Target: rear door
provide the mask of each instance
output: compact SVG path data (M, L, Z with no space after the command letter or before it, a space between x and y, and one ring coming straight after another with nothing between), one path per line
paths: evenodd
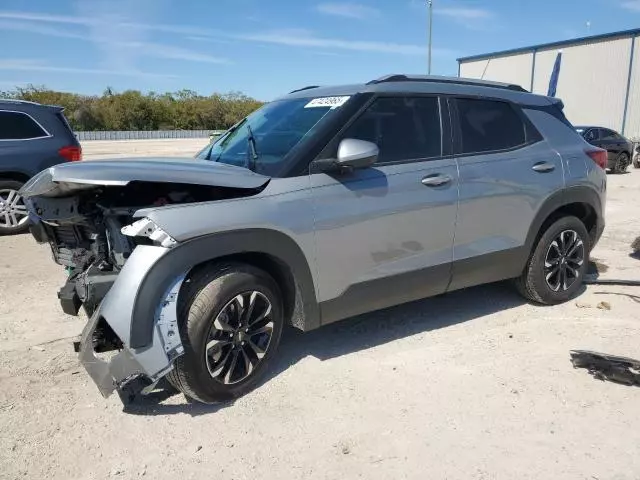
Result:
M372 167L341 174L311 173L310 178L314 207L314 217L318 275L318 295L320 299L323 323L444 292L450 279L453 237L458 197L458 178L456 162L452 155L448 107L438 96L386 96L376 98L330 143L321 156L334 159L339 141L347 137L375 142L380 148L379 161Z
M536 213L545 199L564 186L563 169L560 157L546 142L517 105L503 100L480 98L456 98L454 102L454 119L455 145L459 168L460 201L455 235L452 289L496 281L518 276L528 256L525 245L527 235Z

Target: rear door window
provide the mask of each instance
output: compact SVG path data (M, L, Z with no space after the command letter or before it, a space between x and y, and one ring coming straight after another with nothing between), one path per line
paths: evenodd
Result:
M456 102L457 106L463 154L473 154L517 148L526 144L525 125L520 116L509 103L491 100L458 98Z
M377 144L380 150L377 163L381 164L432 158L442 156L442 129L441 125L439 101L438 97L381 97L374 101L363 114L350 125L341 138L351 138L369 141Z
M12 111L0 111L0 140L26 140L50 136L32 117L25 113Z
M607 140L611 141L612 140L616 140L620 139L620 135L613 131L608 129L600 129L601 133L601 137L603 140Z
M591 128L593 129L588 130L585 136L585 139L589 142L597 141L599 138L599 129L595 128Z

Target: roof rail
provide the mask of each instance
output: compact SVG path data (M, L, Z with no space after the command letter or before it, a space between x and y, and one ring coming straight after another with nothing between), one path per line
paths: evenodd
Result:
M378 78L367 83L367 85L371 85L390 82L421 82L444 83L480 86L505 89L522 92L528 92L524 88L518 85L490 81L456 77L434 76L411 75L399 74L393 74Z
M310 85L312 86L308 86L297 89L290 92L289 93L289 94L298 92L310 89L319 88L319 86L317 85Z
M19 104L40 105L39 103L35 102L17 99L13 99L3 98L0 97L0 103Z

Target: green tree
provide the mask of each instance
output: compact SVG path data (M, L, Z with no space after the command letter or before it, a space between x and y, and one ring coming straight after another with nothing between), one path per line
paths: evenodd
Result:
M129 90L119 93L108 86L101 96L91 96L51 90L43 86L29 85L0 93L0 98L20 99L45 104L62 106L71 125L76 131L116 130L226 129L262 105L262 103L239 92L231 92L223 94L215 93L208 96L203 96L194 91L185 89L174 92L161 93L151 92L145 94L135 90Z

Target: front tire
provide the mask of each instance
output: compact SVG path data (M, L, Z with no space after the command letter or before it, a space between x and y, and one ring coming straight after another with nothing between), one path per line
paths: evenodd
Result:
M585 225L577 217L567 216L557 220L547 228L540 238L521 276L515 282L521 294L527 299L540 304L551 305L562 303L567 301L574 296L581 287L589 263L590 241Z
M284 322L281 294L275 281L265 272L249 265L235 263L215 266L198 272L186 281L180 296L179 328L185 353L175 361L174 368L167 376L168 380L188 397L206 403L227 401L243 395L253 389L263 377L279 345Z

